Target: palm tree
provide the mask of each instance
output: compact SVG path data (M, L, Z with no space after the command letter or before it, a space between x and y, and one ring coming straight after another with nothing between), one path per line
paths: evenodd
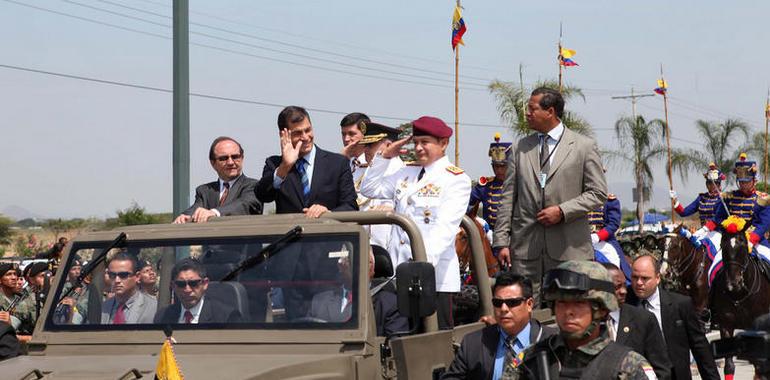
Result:
M507 82L495 80L488 85L490 91L496 98L498 111L500 112L501 118L506 124L510 125L515 135L520 136L526 136L532 132L526 120L526 106L532 89L525 89L521 83L517 84L512 82ZM584 119L573 112L565 110L562 119L564 125L574 131L582 134L590 136L592 132L590 124ZM566 101L577 96L585 100L585 97L581 89L567 85L562 88L562 95ZM551 80L537 81L534 88L545 87L553 89L558 89L558 82Z
M643 233L644 215L644 188L651 188L654 180L651 168L651 163L665 155L666 149L662 144L662 140L666 133L665 122L659 119L647 121L641 115L635 118L626 116L617 120L615 124L615 133L620 146L625 148L620 150L603 152L609 161L631 166L634 174L637 196L637 204L636 211L639 222L639 232Z
M764 178L764 174L766 169L764 160L765 146L765 132L758 132L753 135L744 151L748 154L756 158L759 170L759 175L763 178L763 182L768 182L768 178Z
M746 151L758 157L762 156L764 152L764 137L762 137L761 150L754 150L756 144L747 145L745 141L749 135L749 127L745 122L735 119L728 119L720 123L698 119L696 123L696 129L704 142L702 149L693 149L681 150L682 158L678 163L682 173L686 177L687 169L704 170L712 162L727 176L728 181L732 181L732 168L741 151ZM741 135L743 136L743 142L736 143Z

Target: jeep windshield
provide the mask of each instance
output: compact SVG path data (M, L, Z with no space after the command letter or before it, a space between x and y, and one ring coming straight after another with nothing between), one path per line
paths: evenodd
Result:
M279 235L196 239L130 240L123 247L110 249L106 261L97 265L81 286L69 291L83 268L107 246L107 242L75 242L60 275L43 329L50 331L161 330L169 326L174 330L193 329L346 329L357 327L359 275L360 260L359 235L354 233L300 235L274 250L263 259L254 260L269 245L283 237ZM248 259L252 259L254 265L246 266L228 281L221 281Z

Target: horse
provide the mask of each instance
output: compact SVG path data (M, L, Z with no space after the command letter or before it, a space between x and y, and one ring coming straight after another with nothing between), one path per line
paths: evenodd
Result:
M666 272L666 277L673 285L673 291L689 296L693 301L696 312L703 322L709 319L709 300L708 269L711 265L712 261L708 256L703 246L696 248L689 239L679 233L684 226L680 225L675 228L674 233L668 234L667 261L669 265Z
M761 259L755 255L749 255L748 240L744 231L733 232L725 231L722 236L721 244L723 268L712 283L712 295L710 301L713 319L719 324L721 339L732 337L735 329L750 329L755 318L766 313L770 305L770 283L763 273ZM726 379L733 379L735 368L732 357L726 357L724 373Z
M455 247L460 265L460 272L464 281L461 287L461 292L453 300L453 317L456 325L476 322L479 318L479 307L480 301L477 284L474 280L475 276L482 275L480 269L476 269L476 273L471 274L469 270L472 258L472 254L469 240L466 232L462 227L455 237ZM498 260L493 254L491 244L486 237L486 233L484 227L478 220L476 216L478 209L478 203L467 215L471 217L481 237L486 264L486 275L493 278L499 270Z
M486 265L486 272L489 277L494 277L500 269L498 263L498 259L494 256L491 244L486 237L486 232L483 226L477 219L477 215L479 204L477 203L467 214L473 221L481 237L484 253ZM461 273L467 273L472 259L470 243L466 231L462 227L456 235L455 242L455 249L459 260ZM477 273L480 270L476 269Z

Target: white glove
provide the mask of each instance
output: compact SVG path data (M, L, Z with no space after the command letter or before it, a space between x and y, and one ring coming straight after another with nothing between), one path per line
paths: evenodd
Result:
M670 194L670 198L673 200L678 198L677 194L675 190L671 189L669 193Z
M693 235L694 238L698 240L701 240L711 231L705 226L700 229L696 231Z
M592 244L597 244L600 240L597 234L595 233L591 233L591 238Z

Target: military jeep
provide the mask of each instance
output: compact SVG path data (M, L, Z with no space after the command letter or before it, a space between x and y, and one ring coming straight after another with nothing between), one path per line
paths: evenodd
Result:
M436 379L453 360L453 347L466 333L482 327L477 323L439 332L435 314L435 283L419 231L408 218L389 212L339 212L313 221L297 215L221 218L206 224L136 226L82 234L73 240L52 283L47 300L28 347L29 354L0 363L3 379L153 379L161 345L168 336L173 336L175 357L185 379ZM377 337L368 272L369 239L364 226L371 224L395 224L409 234L414 261L398 266L396 276L398 309L410 318L410 330L387 337ZM118 273L107 271L106 261L121 251L157 265L157 317L151 322L113 324L113 313L103 307L123 285L115 285ZM171 275L174 264L185 257L196 257L206 269L208 282L204 300L213 300L238 311L238 320L206 320L196 324L158 318L162 311L179 302ZM485 268L480 234L467 216L462 223L471 240L475 267ZM481 313L491 314L491 293L487 276L478 276ZM348 303L331 303L320 295L337 292L342 288L353 295ZM76 258L85 262L79 277L67 275ZM70 284L82 280L83 285L74 287ZM333 312L319 314L316 309Z

